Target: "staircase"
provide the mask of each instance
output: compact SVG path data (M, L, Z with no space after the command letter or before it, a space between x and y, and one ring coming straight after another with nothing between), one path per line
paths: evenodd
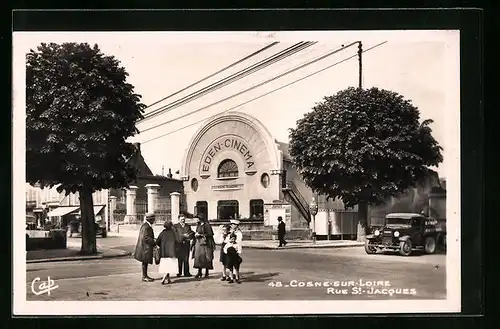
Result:
M311 217L310 213L309 206L306 200L302 195L296 186L292 181L286 181L282 189L285 196L292 200L301 214L309 224Z

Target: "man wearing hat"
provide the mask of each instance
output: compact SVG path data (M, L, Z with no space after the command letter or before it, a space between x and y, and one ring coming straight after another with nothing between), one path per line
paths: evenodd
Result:
M183 272L185 277L191 277L189 266L189 258L191 241L194 237L194 233L189 225L185 224L185 218L184 214L178 215L179 223L174 224L174 230L176 231L180 241L176 241L176 251L178 262L178 272L177 277L180 277Z
M279 245L278 247L286 246L287 242L285 240L285 235L286 231L285 224L281 216L280 216L277 218L279 223L278 226L278 233Z
M142 263L142 281L147 282L151 282L155 280L149 277L147 272L148 268L148 264L153 264L153 250L155 242L153 229L152 225L155 221L155 217L154 213L149 213L145 215L145 219L140 229L138 238L134 254L134 258Z

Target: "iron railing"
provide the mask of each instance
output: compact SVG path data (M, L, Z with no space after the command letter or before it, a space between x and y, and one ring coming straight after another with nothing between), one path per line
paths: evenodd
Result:
M292 181L286 181L286 185L283 189L283 191L288 193L296 204L299 210L306 220L308 222L310 222L310 213L309 206L306 200Z

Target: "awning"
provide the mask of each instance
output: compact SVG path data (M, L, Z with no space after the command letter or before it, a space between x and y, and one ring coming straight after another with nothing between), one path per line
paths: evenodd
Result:
M96 216L100 213L104 206L105 205L101 205L99 206L95 206L93 207L94 213L95 217ZM79 210L78 214L81 215L81 210Z
M47 217L63 216L75 211L80 208L78 207L59 207L47 213Z
M37 220L35 216L27 215L26 216L26 223L29 224L36 224L37 222Z

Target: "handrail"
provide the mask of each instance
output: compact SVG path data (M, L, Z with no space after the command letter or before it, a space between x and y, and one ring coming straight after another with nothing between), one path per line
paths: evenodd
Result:
M311 220L310 219L310 212L309 207L307 202L296 186L292 181L286 181L286 189L292 192L294 192L289 194L293 194L297 200L298 206L300 206L301 210L305 216L307 221Z
M309 211L309 209L308 204L306 200L300 192L296 186L292 181L286 181L286 184L287 188L291 189L297 196L303 207Z

